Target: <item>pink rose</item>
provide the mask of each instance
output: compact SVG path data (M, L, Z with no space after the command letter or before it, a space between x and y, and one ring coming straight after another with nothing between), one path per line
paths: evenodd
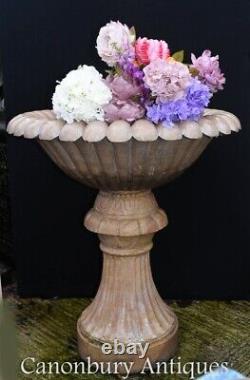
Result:
M166 61L162 59L157 59L146 66L143 70L145 75L144 77L144 81L151 91L153 96L156 96L157 101L164 102L170 100L176 100L181 98L185 93L186 88L188 87L191 81L191 75L186 65L176 61L172 60Z
M145 38L138 38L136 42L135 47L136 58L139 64L143 64L146 65L151 62L157 59L158 58L165 60L170 56L170 51L168 47L168 45L165 41L161 40L148 39L144 37Z
M219 55L211 56L211 50L205 50L200 57L196 58L194 54L191 54L191 59L193 64L191 67L195 68L198 72L198 76L201 81L209 87L212 92L216 92L223 89L223 85L225 82L225 78L219 66Z

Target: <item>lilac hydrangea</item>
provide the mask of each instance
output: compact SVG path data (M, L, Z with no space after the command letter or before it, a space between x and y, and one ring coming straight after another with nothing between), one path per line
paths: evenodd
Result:
M192 78L190 86L186 90L185 96L180 99L164 102L155 103L147 107L147 118L153 122L157 124L161 122L165 126L171 127L173 123L186 120L198 120L201 116L203 112L205 107L207 106L212 95L207 85L204 84L195 78Z

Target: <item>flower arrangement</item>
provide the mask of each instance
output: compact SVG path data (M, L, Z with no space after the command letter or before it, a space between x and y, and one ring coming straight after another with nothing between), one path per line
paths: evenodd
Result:
M64 119L67 123L80 122L88 122L96 120L110 122L121 119L132 122L143 117L156 124L160 123L169 128L179 121L192 120L196 121L201 117L213 94L222 89L226 79L219 66L219 55L212 56L211 51L206 50L198 57L191 53L191 64L184 63L184 52L181 51L171 54L167 41L150 39L143 37L136 38L135 29L118 22L111 21L100 29L96 46L99 56L109 67L108 73L105 79L93 66L83 65L68 73L64 79L57 85L52 99L54 111L57 117Z

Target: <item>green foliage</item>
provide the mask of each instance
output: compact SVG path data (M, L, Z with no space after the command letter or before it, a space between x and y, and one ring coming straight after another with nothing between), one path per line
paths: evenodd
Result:
M194 77L198 76L199 72L196 68L189 66L189 70L192 76Z
M134 38L135 40L136 38L136 31L134 26L130 28L130 33Z
M173 58L177 61L182 63L184 60L184 50L179 50L181 51L178 51L173 54L172 53L172 58Z

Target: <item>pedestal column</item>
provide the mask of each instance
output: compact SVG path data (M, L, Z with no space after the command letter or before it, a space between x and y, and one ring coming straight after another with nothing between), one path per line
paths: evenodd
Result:
M90 230L99 234L100 247L104 254L102 278L99 290L91 305L83 312L78 322L78 334L79 350L83 359L90 355L92 360L106 362L123 361L134 362L133 372L139 372L143 366L146 358L153 362L167 359L174 354L177 343L177 320L175 315L160 297L154 284L151 273L149 253L152 246L152 240L154 233L167 225L167 217L163 210L159 208L151 191L138 191L134 192L99 192L94 207L87 215L85 219L85 226ZM110 342L113 346L115 339L125 344L134 343L149 343L149 347L145 358L140 358L136 355L106 355L102 353L101 347L103 342Z

